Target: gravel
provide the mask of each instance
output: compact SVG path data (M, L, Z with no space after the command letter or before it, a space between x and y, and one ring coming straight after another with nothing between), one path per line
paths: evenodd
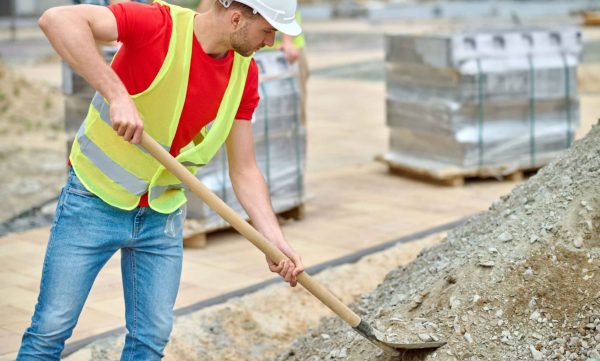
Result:
M600 357L600 191L600 126L596 125L587 137L576 143L562 158L540 170L536 175L493 204L489 210L472 218L464 225L452 231L442 243L425 251L410 265L393 269L374 292L364 295L352 307L367 321L386 334L389 341L418 342L429 338L445 340L447 344L435 351L404 353L403 360L566 360L595 361ZM387 356L336 318L329 318L300 338L275 359L279 361L312 360L387 360ZM329 334L327 341L314 335ZM343 358L337 351L344 349Z

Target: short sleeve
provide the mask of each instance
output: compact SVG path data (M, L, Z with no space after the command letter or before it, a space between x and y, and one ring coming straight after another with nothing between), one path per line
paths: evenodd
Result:
M253 116L255 110L258 105L260 98L258 90L258 68L254 59L253 58L249 66L248 73L244 90L241 102L239 106L238 111L235 118L245 120L251 120Z
M118 31L118 41L131 47L142 47L159 39L165 30L171 31L172 27L172 20L170 16L169 8L156 3L150 5L136 2L124 2L115 4L108 7L113 13L116 19Z

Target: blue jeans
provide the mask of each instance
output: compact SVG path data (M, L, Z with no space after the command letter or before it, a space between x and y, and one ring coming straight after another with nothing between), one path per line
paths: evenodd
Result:
M125 301L127 334L121 360L160 360L172 329L174 304L179 286L182 264L182 229L183 217L181 209L169 215L158 213L147 207L139 207L131 211L123 211L107 204L86 189L72 171L60 196L47 247L43 268L39 295L30 327L25 331L17 360L59 360L66 340L70 337L97 274L115 252L121 249L121 267Z

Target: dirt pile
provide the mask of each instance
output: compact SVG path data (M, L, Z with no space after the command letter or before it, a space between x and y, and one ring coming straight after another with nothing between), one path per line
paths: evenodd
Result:
M57 196L64 180L66 165L65 154L66 150L63 124L64 108L61 91L43 85L30 83L7 66L0 62L0 185L0 198L3 202L3 206L0 210L0 221L3 221L31 207Z
M379 330L384 330L390 341L446 340L449 344L435 351L405 354L404 360L563 360L600 361L600 182L600 126L596 125L590 133L559 160L541 170L537 175L491 206L489 210L471 219L467 224L450 232L444 242L424 252L410 266L394 269L373 293L364 296L353 308ZM352 331L337 318L325 320L317 329L296 340L289 350L278 357L277 361L308 360L387 360L387 356Z

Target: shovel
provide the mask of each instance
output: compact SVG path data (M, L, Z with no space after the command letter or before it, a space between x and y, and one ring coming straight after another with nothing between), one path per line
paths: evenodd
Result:
M145 132L142 136L141 145L167 169L171 172L195 194L202 199L205 203L252 243L273 262L278 263L287 258L280 250L273 245L260 233L241 217L231 208L210 190L161 146ZM354 329L358 333L390 355L399 355L399 350L407 350L437 348L443 346L446 342L398 343L392 343L382 340L382 335L363 320L347 306L338 299L326 288L305 272L301 272L297 277L297 281L306 289L334 312Z

